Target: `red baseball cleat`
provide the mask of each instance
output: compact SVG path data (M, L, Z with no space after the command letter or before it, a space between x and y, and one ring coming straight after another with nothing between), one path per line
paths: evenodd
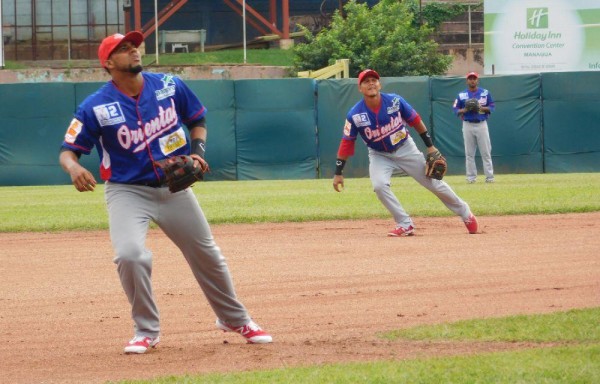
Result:
M388 232L388 236L393 237L409 236L413 236L414 234L414 228L412 225L407 228L404 228L400 227Z
M224 322L217 318L216 323L216 327L226 332L235 332L239 334L245 338L248 343L252 344L257 343L257 344L268 343L272 343L272 336L260 328L256 323L251 320L250 322L243 326L238 327L234 327Z
M463 222L468 230L469 234L477 234L478 232L478 223L476 217L471 213L468 218L468 219Z
M156 348L156 345L159 343L160 339L159 337L153 338L145 336L134 336L128 343L123 350L127 354L133 354L131 353L141 354L145 353L149 347Z

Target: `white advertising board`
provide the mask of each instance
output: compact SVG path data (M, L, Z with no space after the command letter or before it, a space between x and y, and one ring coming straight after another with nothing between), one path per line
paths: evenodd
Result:
M512 74L542 72L573 71L600 71L600 0L484 0L484 74Z

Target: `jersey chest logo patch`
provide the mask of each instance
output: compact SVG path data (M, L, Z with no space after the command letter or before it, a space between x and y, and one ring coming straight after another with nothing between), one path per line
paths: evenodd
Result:
M354 123L357 127L361 127L370 126L371 124L369 117L367 113L360 113L352 116Z
M125 122L125 118L119 103L117 101L112 103L100 105L93 107L93 110L100 125L103 126L108 126L123 123Z
M173 76L169 75L166 75L161 79L163 83L163 88L155 91L156 99L158 100L162 100L169 97L173 96L175 93L175 83L173 79Z
M388 107L387 108L387 112L388 114L392 114L399 111L400 109L400 99L396 97L397 98L394 98L392 102L392 106Z
M162 150L163 154L167 155L173 152L186 145L187 143L185 134L182 128L179 128L178 130L165 137L161 137L159 140L161 150Z

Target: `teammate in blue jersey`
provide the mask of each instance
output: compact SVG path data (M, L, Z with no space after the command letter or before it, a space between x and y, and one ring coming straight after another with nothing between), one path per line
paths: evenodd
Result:
M394 173L401 172L410 176L423 186L435 194L445 205L450 210L462 219L470 234L478 233L478 223L467 203L460 199L445 181L426 177L426 163L423 155L409 134L408 126L413 127L421 137L428 149L428 153L436 151L427 129L419 115L403 97L390 93L381 93L380 75L375 71L367 68L358 75L358 87L363 99L353 106L347 114L342 137L337 156L333 187L339 193L344 187L343 169L348 158L354 154L356 140L359 135L368 147L369 163L369 173L374 191L381 202L392 215L395 221L395 228L388 232L388 236L398 237L403 236L410 236L414 234L415 224L403 207L391 189L391 178Z
M225 258L214 240L208 223L191 188L172 194L162 180L160 171L152 162L179 155L190 155L206 172L209 168L204 156L207 130L205 122L206 108L181 79L170 75L143 72L139 47L144 38L140 32L132 31L125 35L115 34L104 39L98 50L100 63L113 78L80 104L66 132L59 159L62 168L69 174L76 189L81 192L94 191L97 183L93 175L79 163L80 155L89 154L95 146L100 156L100 175L105 183L105 196L109 219L110 235L115 254L114 260L122 286L131 305L131 314L134 325L134 336L125 346L124 353L143 353L158 344L160 335L159 312L153 296L151 282L152 254L145 244L150 221L155 222L183 253L196 279L217 317L216 322L217 329L239 333L250 343L271 343L273 338L251 319L245 307L237 298ZM186 137L184 126L189 130L191 146Z
M476 150L479 149L482 160L486 183L492 183L495 181L491 151L491 144L487 120L489 116L495 109L495 104L491 94L488 90L478 86L479 80L479 75L475 72L469 72L466 77L467 87L463 92L459 93L453 104L454 113L462 119L462 127L465 151L466 171L466 178L468 183L476 183L477 169L475 159ZM465 104L468 99L476 99L479 103L479 111L469 111L465 108Z

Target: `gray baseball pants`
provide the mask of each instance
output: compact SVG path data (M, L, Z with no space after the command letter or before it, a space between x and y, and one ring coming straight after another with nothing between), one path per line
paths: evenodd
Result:
M374 191L381 202L392 215L398 227L407 228L411 226L415 227L414 223L391 189L391 178L394 173L404 173L413 178L420 184L436 195L449 210L461 217L463 221L468 219L471 212L467 203L458 197L448 184L444 181L430 178L425 175L425 157L409 136L407 140L397 151L390 153L377 151L369 148L369 173Z
M484 173L487 180L494 179L494 175L491 151L491 143L489 135L489 131L487 121L483 121L479 123L475 124L464 120L462 127L465 151L466 167L466 175L467 181L475 181L477 174L477 169L475 159L476 151L478 147L482 160Z
M153 296L151 280L152 266L152 252L144 247L150 222L154 221L182 252L207 300L218 318L234 326L245 325L250 319L246 309L241 302L237 300L229 270L224 257L214 240L208 223L193 192L189 189L172 194L167 188L157 188L106 182L105 195L109 217L110 235L115 254L114 260L124 290L131 305L131 312L136 336L156 337L160 334L159 313Z

